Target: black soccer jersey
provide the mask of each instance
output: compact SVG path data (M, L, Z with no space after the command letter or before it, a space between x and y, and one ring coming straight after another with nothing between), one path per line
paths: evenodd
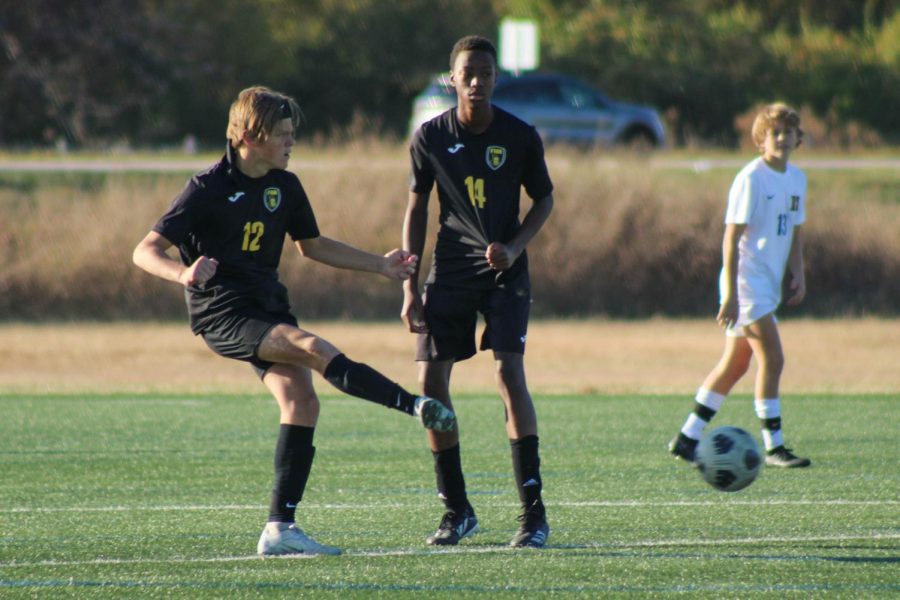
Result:
M287 171L274 169L261 178L250 178L237 170L230 149L219 163L193 177L153 229L178 247L183 264L189 265L204 255L219 262L216 274L203 285L190 286L185 292L193 331L200 334L207 323L236 309L252 307L271 312L289 312L286 289L278 280L277 271L286 235L296 240L319 237L319 230L307 196L297 176Z
M427 195L437 181L440 210L440 224L428 283L439 282L472 289L486 289L527 276L527 257L525 251L509 270L497 274L491 269L485 256L488 245L493 242L507 243L519 229L520 190L523 185L530 197L538 201L550 194L553 188L545 162L542 142L534 127L495 106L493 120L485 131L477 135L469 133L459 122L454 108L423 124L411 141L411 191Z

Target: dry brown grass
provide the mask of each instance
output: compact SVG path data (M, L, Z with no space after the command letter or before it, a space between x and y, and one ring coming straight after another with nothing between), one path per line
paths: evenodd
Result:
M734 173L729 169L696 172L651 168L648 163L627 155L585 155L555 151L547 156L557 189L554 214L529 249L533 275L536 317L579 316L646 317L656 315L701 316L714 310L725 195ZM181 291L132 267L130 252L183 186L187 175L113 175L1 176L0 184L0 319L179 319L184 313ZM900 174L889 172L818 172L810 173L808 243L810 296L798 315L898 315L900 305ZM402 148L363 145L341 150L299 148L300 174L325 234L380 253L398 245L406 200L407 169ZM388 319L399 311L400 289L381 278L336 270L300 259L293 247L286 248L281 272L300 318ZM430 222L435 225L437 201L433 202Z
M16 324L0 325L0 393L25 392L77 392L266 393L248 366L215 356L200 339L192 336L186 324L119 323L46 325ZM692 393L722 352L723 336L711 320L653 319L635 322L594 320L538 321L532 323L526 360L530 386L535 393ZM861 319L857 320L790 320L780 325L788 364L782 381L784 394L804 392L900 392L900 320ZM416 389L416 367L413 361L414 339L399 322L354 324L329 321L309 323L306 327L336 344L354 359L369 363L411 390ZM487 352L454 367L453 387L455 392L493 392L493 362ZM748 374L735 391L752 391L752 376ZM315 382L322 394L334 392L320 377Z

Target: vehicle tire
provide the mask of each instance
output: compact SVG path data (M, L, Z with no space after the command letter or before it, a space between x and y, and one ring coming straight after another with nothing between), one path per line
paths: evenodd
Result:
M644 153L649 152L657 147L657 141L650 131L646 129L638 127L627 130L622 137L622 145L629 150L638 153Z

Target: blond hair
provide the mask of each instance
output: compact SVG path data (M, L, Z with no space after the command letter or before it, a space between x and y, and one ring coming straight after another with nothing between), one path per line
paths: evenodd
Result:
M751 136L754 144L758 147L762 147L767 133L771 129L777 124L797 129L797 145L799 145L803 137L803 131L800 127L800 117L798 112L786 104L777 101L762 108L755 118L751 130Z
M302 115L299 106L293 98L270 89L264 86L254 86L242 90L231 106L229 112L229 121L226 133L228 139L234 148L238 148L243 143L246 133L255 142L261 142L266 141L278 122L285 118L290 118L294 129L299 125Z

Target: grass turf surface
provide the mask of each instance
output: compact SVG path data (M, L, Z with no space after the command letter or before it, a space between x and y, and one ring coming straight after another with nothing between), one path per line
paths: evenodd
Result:
M297 521L319 541L344 548L343 556L259 559L254 549L267 512L277 414L270 398L165 395L77 396L8 395L0 399L0 596L5 597L399 597L531 596L682 595L694 597L875 597L900 595L900 484L897 395L791 396L784 403L786 441L814 463L808 470L765 469L752 487L731 495L712 490L693 470L669 457L664 447L691 409L691 398L654 396L540 396L535 399L541 426L542 469L551 535L546 550L513 550L505 547L517 526L518 500L514 492L501 403L494 397L468 396L455 399L462 423L463 466L483 532L449 550L425 547L424 538L436 528L442 511L434 490L432 463L423 432L412 418L348 397L324 397L316 437L317 457ZM713 423L738 425L760 437L749 397L731 397Z

